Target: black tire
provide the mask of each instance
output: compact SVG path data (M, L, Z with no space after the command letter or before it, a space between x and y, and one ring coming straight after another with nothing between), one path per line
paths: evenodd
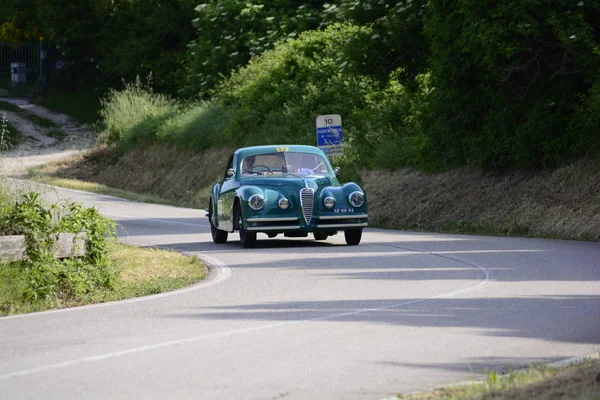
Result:
M240 243L243 248L254 248L256 244L257 232L250 232L246 231L243 227L243 222L241 212L238 205L237 213L239 224L239 229Z
M362 236L362 229L357 229L359 230L353 229L355 230L344 230L345 240L348 246L349 245L357 245L360 243Z
M211 204L209 207L209 220L211 228L211 232L212 238L214 243L221 244L226 242L228 237L228 233L229 232L218 229L213 223L212 218L212 198L211 200Z
M329 237L328 236L326 233L320 232L313 232L314 239L317 240L325 240Z

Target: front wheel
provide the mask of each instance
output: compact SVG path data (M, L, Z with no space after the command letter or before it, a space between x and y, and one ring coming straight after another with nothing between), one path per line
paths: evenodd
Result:
M360 243L362 236L362 229L357 229L359 230L344 230L345 240L347 244L348 245L357 245Z
M226 242L228 237L228 233L229 232L218 229L214 224L212 220L212 207L211 205L209 212L209 220L211 228L211 232L212 238L214 243L221 244Z
M320 232L314 232L313 235L315 240L326 240L328 236L326 233Z
M239 230L240 242L243 248L254 248L256 244L257 232L248 232L243 226L243 221L240 210L238 209Z

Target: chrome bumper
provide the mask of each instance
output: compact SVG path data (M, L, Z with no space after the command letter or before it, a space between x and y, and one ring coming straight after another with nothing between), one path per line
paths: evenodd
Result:
M359 228L364 228L368 226L368 214L345 214L341 215L313 216L319 222L315 225L300 226L300 218L296 217L252 217L245 220L248 224L247 231L280 231L304 229L310 231L317 229L336 229ZM295 224L286 224L295 222Z

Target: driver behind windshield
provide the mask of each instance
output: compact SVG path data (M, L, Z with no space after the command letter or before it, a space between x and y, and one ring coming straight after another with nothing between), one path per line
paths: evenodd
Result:
M242 163L242 175L247 176L252 175L256 175L256 174L253 170L253 169L255 162L255 156L247 156L249 157L245 157Z

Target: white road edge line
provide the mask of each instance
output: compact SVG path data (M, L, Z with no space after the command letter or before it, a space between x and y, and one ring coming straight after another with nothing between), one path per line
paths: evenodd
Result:
M390 309L421 303L437 299L450 297L460 294L477 290L491 283L489 271L485 268L471 263L430 252L420 251L426 253L441 257L455 260L477 268L483 271L485 275L483 280L472 286L448 293L442 294L428 298L408 301L380 307L364 309L299 320L281 322L241 329L193 337L126 349L124 350L96 355L53 364L45 365L25 370L0 375L0 380L4 380L12 378L30 375L42 372L50 371L83 364L90 363L143 352L204 340L217 339L234 335L300 324L333 319Z

